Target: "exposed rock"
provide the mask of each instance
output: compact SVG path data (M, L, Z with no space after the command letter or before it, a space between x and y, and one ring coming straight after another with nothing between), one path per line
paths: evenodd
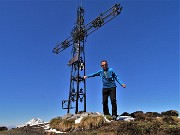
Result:
M134 118L136 118L134 119L139 121L140 120L145 120L145 114L141 111L137 111L133 113L131 113L131 116Z
M171 110L163 112L160 114L167 116L174 116L178 117L179 116L179 112L178 112L175 110Z
M120 115L121 116L131 116L129 113L125 112Z
M148 117L160 117L162 115L160 113L154 112L146 112L146 114L144 114Z
M8 128L3 126L4 127L0 127L0 131L4 131L8 130Z
M62 116L62 119L67 119L72 117L74 115L70 113L65 114L67 115Z

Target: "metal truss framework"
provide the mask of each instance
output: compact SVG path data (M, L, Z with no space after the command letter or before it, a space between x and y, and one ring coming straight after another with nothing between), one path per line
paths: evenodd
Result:
M72 30L70 37L69 37L62 42L57 44L55 48L53 49L53 53L59 54L59 53L63 51L67 48L71 46L72 46L72 50L71 53L72 57L68 64L71 68L70 83L69 95L68 100L63 100L62 103L62 107L63 109L67 109L67 113L69 113L71 109L75 108L75 113L78 113L79 110L78 105L79 107L79 102L84 103L84 108L83 112L86 112L86 82L84 78L83 80L83 76L85 76L85 51L84 47L86 39L89 35L110 21L121 13L122 7L120 4L115 4L107 10L99 15L99 16L85 25L84 22L84 10L82 6L82 5L78 7L77 12L77 18L76 23L73 29ZM75 101L75 107L72 107L72 103L74 103Z

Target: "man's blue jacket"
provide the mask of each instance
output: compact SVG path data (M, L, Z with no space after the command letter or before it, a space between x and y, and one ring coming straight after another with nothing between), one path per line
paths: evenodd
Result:
M103 86L103 88L109 88L116 87L116 86L115 80L121 85L124 83L119 79L117 75L112 68L108 68L106 71L104 70L103 69L95 73L88 75L87 76L88 78L92 77L99 76L102 78Z

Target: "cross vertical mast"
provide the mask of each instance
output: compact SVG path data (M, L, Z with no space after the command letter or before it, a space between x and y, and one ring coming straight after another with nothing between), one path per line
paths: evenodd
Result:
M84 102L84 107L83 111L86 112L86 83L84 79L83 80L83 76L85 76L85 60L84 44L85 36L84 29L85 31L84 18L84 10L82 6L79 6L77 12L77 17L76 24L73 29L71 33L71 34L73 38L73 44L72 55L72 59L68 62L69 66L71 66L71 71L70 86L68 104L68 111L67 111L69 114L71 107L71 102L75 102L76 103L75 112L76 114L79 110L78 105L79 107L79 100L81 103Z

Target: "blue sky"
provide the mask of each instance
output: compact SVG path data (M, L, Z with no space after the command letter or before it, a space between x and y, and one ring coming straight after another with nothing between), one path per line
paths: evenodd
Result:
M106 59L111 67L115 70L121 80L128 86L125 90L117 83L117 93L118 115L126 111L130 113L136 111L141 110L145 112L152 111L160 112L174 109L180 112L179 99L179 4L178 0L124 0L120 1L94 0L43 0L0 0L0 96L0 125L18 125L23 124L33 118L37 117L47 121L57 116L61 116L66 114L66 110L61 109L61 100L68 98L70 70L67 64L71 57L71 47L57 55L51 52L57 42L61 42L66 38L70 36L70 33L75 23L77 7L82 3L85 10L85 23L91 21L101 13L116 3L120 2L123 6L122 14L117 17L89 36L85 44L86 62L86 73L89 74L101 70L100 63L101 59ZM102 112L102 94L101 96L102 83L100 77L87 79L87 112ZM70 112L74 113L74 109Z

